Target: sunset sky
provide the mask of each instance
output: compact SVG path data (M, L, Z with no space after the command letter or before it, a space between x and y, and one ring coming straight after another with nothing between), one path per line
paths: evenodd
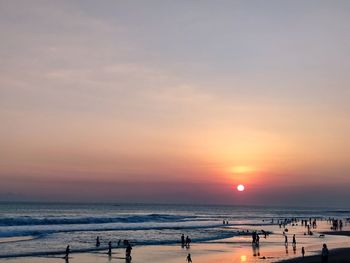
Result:
M2 0L0 7L0 200L81 201L231 204L345 206L350 197L350 98L350 1L344 1L155 1L30 1ZM237 193L236 186L242 182L247 191Z

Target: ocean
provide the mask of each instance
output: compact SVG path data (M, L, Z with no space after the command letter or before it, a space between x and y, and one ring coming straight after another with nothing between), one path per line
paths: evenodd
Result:
M128 204L83 204L49 203L0 203L0 257L4 258L21 255L29 256L34 255L40 255L63 252L68 243L73 251L92 251L96 249L95 244L96 236L100 237L101 249L106 248L109 241L116 245L119 240L128 239L134 246L143 245L151 245L174 244L179 243L181 234L190 236L193 242L203 242L228 238L237 235L239 230L244 230L247 226L261 228L261 226L272 224L272 218L276 224L277 219L292 218L304 218L315 217L322 218L334 217L350 218L350 210L319 208L293 208L271 207L237 206L211 206ZM229 220L229 225L223 225L222 220Z

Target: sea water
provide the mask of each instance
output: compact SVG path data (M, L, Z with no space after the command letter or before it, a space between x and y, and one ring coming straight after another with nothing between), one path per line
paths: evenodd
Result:
M100 236L101 248L107 247L109 241L116 245L118 241L127 239L134 245L149 245L174 244L179 243L181 234L190 236L193 242L202 242L232 237L236 235L247 226L256 226L259 230L264 225L276 223L278 219L291 218L305 218L316 217L320 218L337 217L350 218L350 210L339 209L262 207L246 206L211 206L128 204L79 204L45 203L0 203L0 257L9 257L17 255L41 255L65 251L65 247L69 244L74 251L91 251L96 249L95 245L96 237ZM223 224L223 220L229 221L229 227Z

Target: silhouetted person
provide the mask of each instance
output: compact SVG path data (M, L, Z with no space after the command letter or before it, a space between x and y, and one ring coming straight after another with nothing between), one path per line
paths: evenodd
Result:
M288 238L286 234L285 237L285 246L288 246Z
M71 246L67 245L65 253L65 259L68 259L69 257L70 251L70 247Z
M256 236L256 245L259 246L260 237L258 233Z
M96 241L96 247L99 247L100 245L100 241L99 236L97 236Z
M329 251L326 244L323 244L323 246L321 254L322 262L328 262Z
M255 231L252 233L252 244L256 244L256 240L257 234Z
M294 233L293 237L293 241L292 242L294 247L296 244L296 238Z
M131 252L132 248L130 244L129 243L126 249L126 258L127 260L131 260Z
M305 248L303 246L301 250L302 256L303 258L305 255Z
M265 240L267 237L267 232L263 230L260 231L263 233Z
M191 240L187 235L186 237L186 242L185 240L186 247L189 247L191 242Z
M119 248L121 241L122 240L119 240L117 244Z
M112 243L113 242L109 241L108 246L108 255L111 256L112 254Z
M181 236L181 243L183 247L185 244L185 238L183 233Z
M192 263L191 254L188 254L186 259L188 263Z

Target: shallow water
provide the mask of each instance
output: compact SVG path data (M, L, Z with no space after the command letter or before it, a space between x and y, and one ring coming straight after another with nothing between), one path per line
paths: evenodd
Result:
M101 248L105 248L110 239L115 247L118 240L128 239L135 245L175 244L179 242L179 238L182 233L190 236L194 243L215 240L221 240L237 236L239 231L247 229L270 229L274 231L276 226L270 226L272 220L292 217L301 218L318 217L322 218L335 217L350 217L350 211L342 209L326 209L263 207L208 206L161 205L121 204L63 204L53 203L49 204L41 203L2 203L0 207L0 257L7 257L17 255L24 255L45 254L64 250L68 243L74 251L86 251L95 250L95 237L100 236ZM221 220L229 220L230 226L223 225Z

